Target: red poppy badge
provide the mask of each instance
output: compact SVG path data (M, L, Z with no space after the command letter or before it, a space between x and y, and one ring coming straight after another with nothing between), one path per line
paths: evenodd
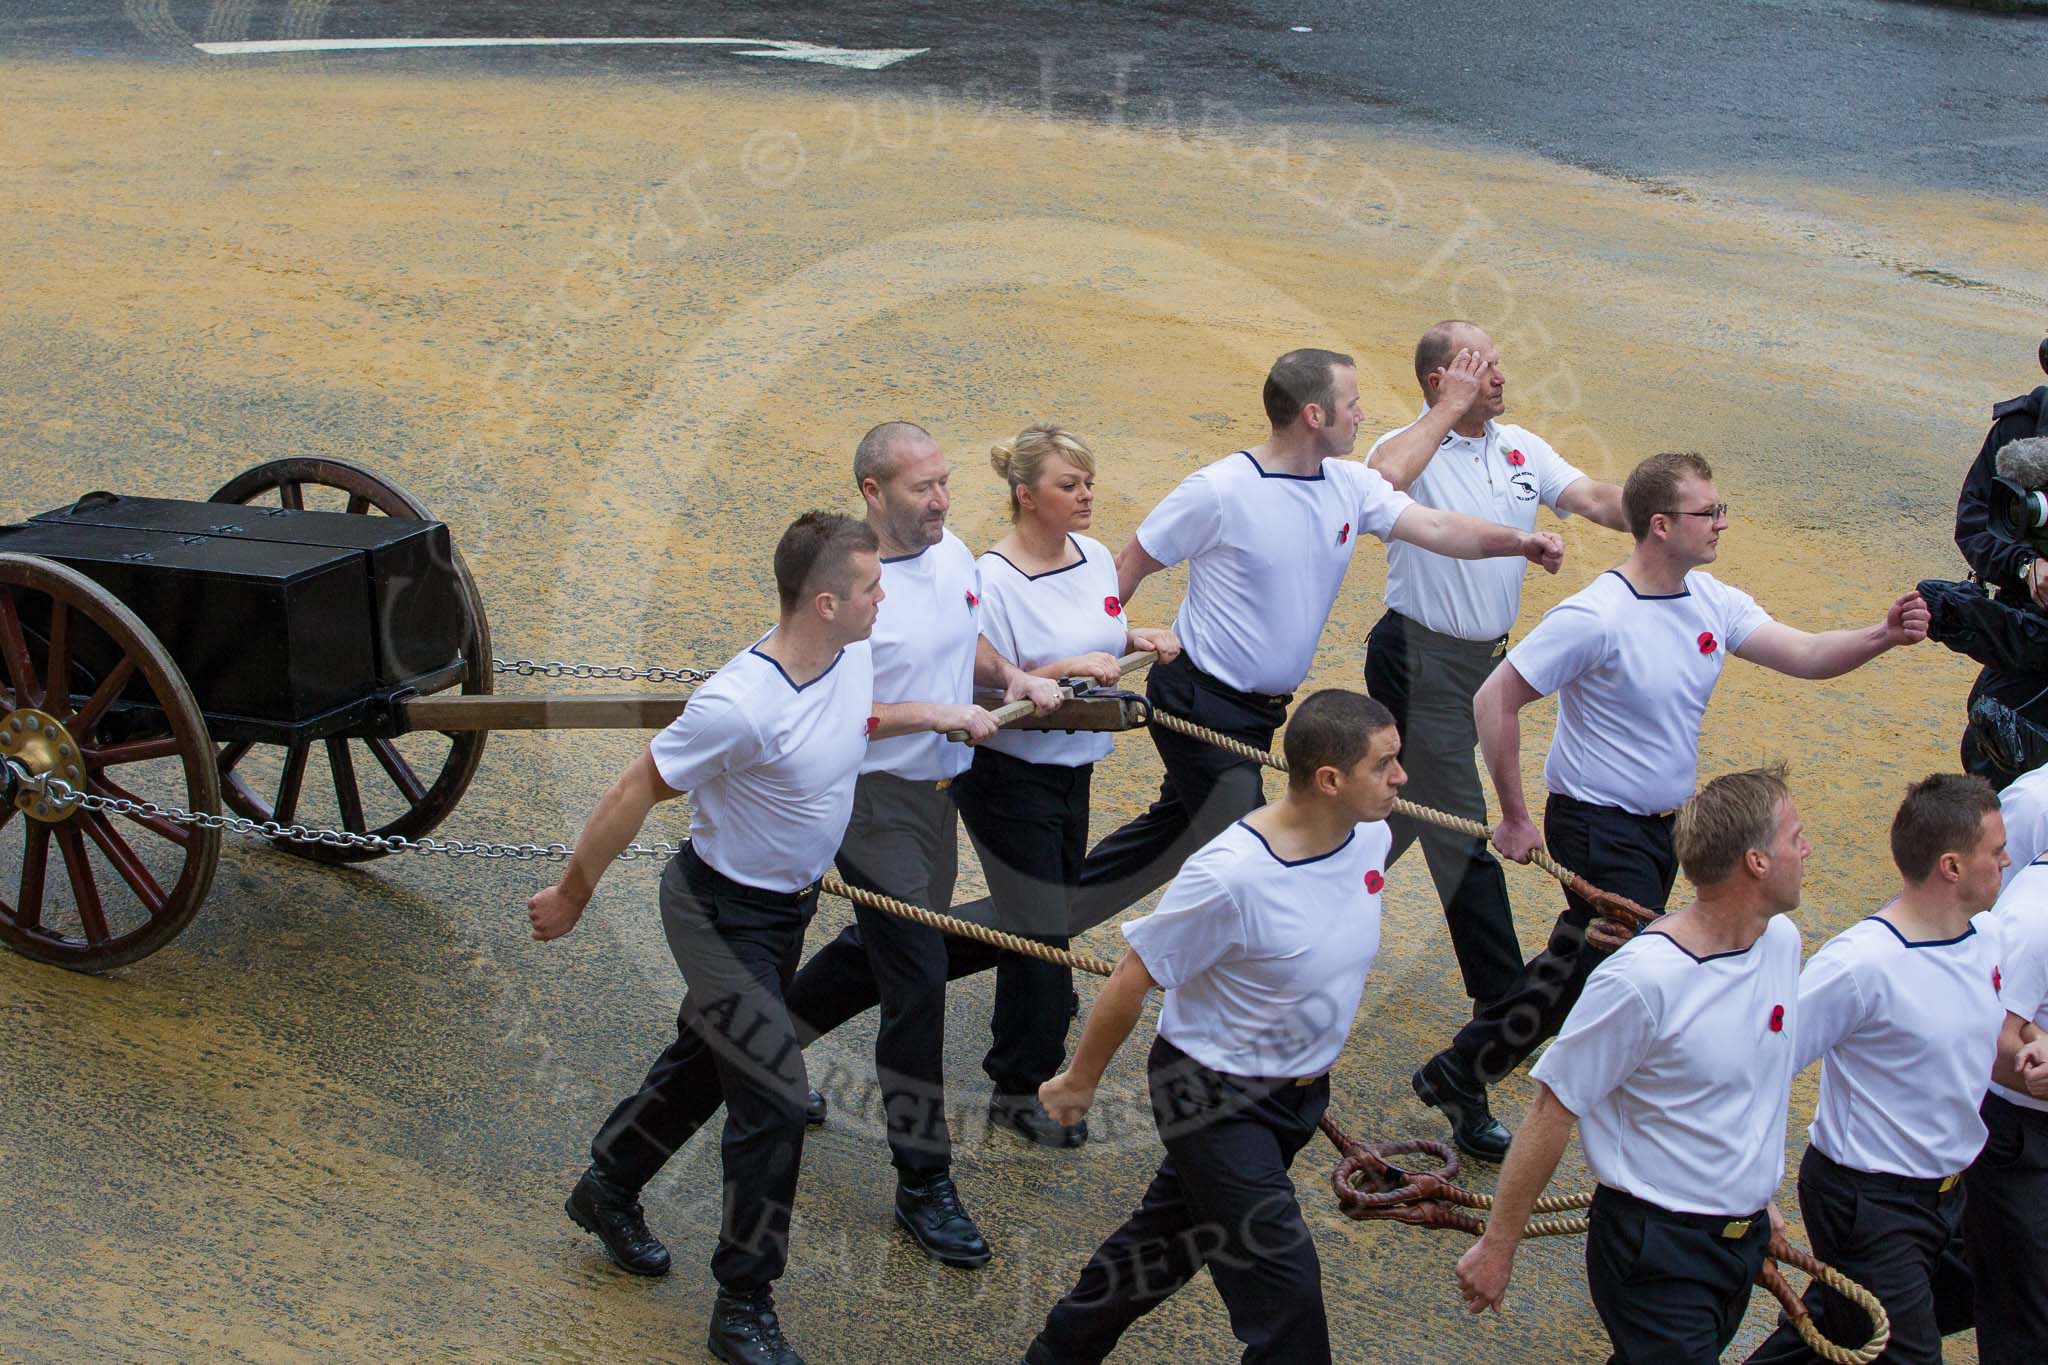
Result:
M1522 452L1518 449L1510 449L1505 456L1509 466L1520 468L1527 462Z
M1376 869L1367 871L1364 875L1364 885L1368 893L1378 895L1384 886L1384 879L1380 871Z
M1105 597L1103 605L1107 615L1114 617L1121 615L1121 606L1120 599L1115 595L1110 595Z
M1773 1005L1769 1020L1769 1028L1772 1033L1782 1032L1784 1022L1785 1010L1783 1004Z
M1337 536L1336 543L1341 546L1347 543L1351 529L1350 524L1347 522L1341 526Z
M1697 638L1697 644L1699 651L1702 655L1710 655L1715 652L1718 646L1716 639L1712 632L1701 632Z

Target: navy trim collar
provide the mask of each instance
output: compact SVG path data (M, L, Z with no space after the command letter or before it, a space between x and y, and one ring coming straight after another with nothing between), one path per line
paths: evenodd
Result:
M893 557L881 557L879 562L883 564L891 564L909 562L920 558L932 547L928 546L912 554Z
M1677 593L1669 594L1646 594L1641 592L1617 569L1610 569L1604 572L1611 574L1623 582L1633 596L1639 600L1649 601L1682 599L1690 596L1689 587Z
M1254 466L1261 478L1297 481L1323 481L1325 476L1319 465L1318 472L1312 475L1277 473L1268 472L1247 449L1236 452L1245 456Z
M1071 563L1035 574L1024 571L1020 566L998 551L991 549L986 553L1001 560L1027 581L1034 581L1070 571L1086 564L1087 554L1070 531L1066 538L1080 558Z
M1235 823L1246 829L1276 861L1285 867L1297 867L1320 861L1335 856L1349 846L1356 837L1356 826L1347 834L1346 839L1335 848L1324 854L1291 861L1280 857L1272 848L1263 835L1241 818Z
M1874 921L1881 924L1893 934L1904 947L1911 949L1952 946L1973 937L1977 931L1975 925L1971 924L1963 933L1948 939L1915 941L1907 939L1897 926L1882 916L1881 912L1867 916L1867 921Z
M760 651L758 641L756 646L750 648L748 653L753 654L770 664L789 686L795 691L800 693L830 674L844 655L843 647L835 656L831 663L815 677L803 684L796 684L780 662Z
M1693 953L1670 934L1659 929L1647 928L1640 932L1639 937L1654 937L1668 942L1676 949L1692 959L1695 963L1704 964L1722 959L1744 956L1755 948L1757 942L1761 942L1762 934L1750 945L1742 949L1733 949L1702 956Z

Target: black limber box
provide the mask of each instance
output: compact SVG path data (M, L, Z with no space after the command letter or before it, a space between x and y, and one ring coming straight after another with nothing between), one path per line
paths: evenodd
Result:
M363 555L353 550L104 526L32 523L0 528L0 552L35 555L69 566L91 578L135 613L166 647L205 713L287 724L306 722L377 690L375 638L367 608ZM113 666L119 656L100 632L73 631L75 660L98 679ZM47 619L27 619L29 630L47 633ZM131 700L146 696L145 686L130 687Z
M38 515L32 521L43 525L113 527L186 536L201 535L225 541L261 542L351 551L363 556L367 597L361 610L369 611L377 681L386 688L404 684L454 664L467 641L466 615L446 527L442 523L366 515L125 496L96 491L69 506Z

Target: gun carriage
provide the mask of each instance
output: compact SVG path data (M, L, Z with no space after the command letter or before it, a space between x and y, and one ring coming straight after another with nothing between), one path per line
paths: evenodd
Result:
M29 958L80 971L106 971L157 952L189 924L209 890L220 852L220 826L146 811L114 813L52 796L32 780L46 775L94 797L283 826L326 818L365 840L276 841L288 853L333 864L374 858L434 831L463 797L493 729L662 728L683 711L687 696L650 694L494 695L496 673L530 671L494 659L485 608L447 528L400 486L347 461L301 458L269 462L232 479L204 502L94 492L0 530L0 755L7 781L0 807L0 942ZM1124 730L1144 723L1141 700L1118 693L1071 700L1053 716L1014 723L1047 728Z

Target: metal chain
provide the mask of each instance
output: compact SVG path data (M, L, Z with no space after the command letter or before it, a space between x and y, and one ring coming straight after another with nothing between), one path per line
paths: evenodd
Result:
M493 658L493 673L532 677L581 679L638 680L668 683L700 684L712 677L716 670L652 666L645 668L551 661Z
M6 764L19 784L43 794L60 807L75 805L87 811L162 819L183 825L300 844L394 852L432 853L497 860L561 862L573 855L573 847L562 842L508 844L427 837L411 838L252 820L235 815L197 812L152 801L110 797L79 791L56 777L32 775L11 760ZM681 846L663 842L647 844L635 842L618 855L619 861L673 856Z

